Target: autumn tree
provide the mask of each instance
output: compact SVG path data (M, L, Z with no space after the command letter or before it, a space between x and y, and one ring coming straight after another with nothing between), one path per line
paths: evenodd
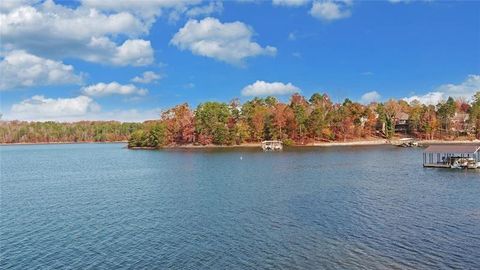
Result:
M394 100L390 100L383 104L379 104L377 107L377 112L379 115L379 120L381 124L384 128L383 132L387 138L392 138L395 133L395 126L397 118L400 114L402 112L401 110L401 106Z
M144 146L145 138L146 138L144 130L138 130L134 132L133 132L130 137L128 142L128 146L129 148L136 147L142 147Z
M307 122L307 126L310 136L315 140L317 140L325 135L329 136L328 135L330 126L330 118L333 105L330 100L327 94L314 93L309 100L311 109L311 112L308 118Z
M365 110L364 115L365 113L363 124L364 134L367 136L374 136L375 134L377 123L377 115L374 110L370 107L366 107Z
M285 138L286 138L286 130L287 120L286 116L287 112L286 111L290 109L286 104L282 103L278 103L273 106L272 111L271 117L272 119L272 132L271 130L272 139L281 140Z
M166 143L167 132L165 123L159 122L157 122L152 124L152 125L148 127L148 132L144 135L146 136L145 140L145 144L144 146L156 148L160 147L165 145Z
M346 99L343 104L335 106L335 110L333 114L332 125L332 129L335 139L341 138L346 141L351 130L353 126L353 122L349 112L348 106L352 102L348 99Z
M158 121L150 121L145 124L144 129L137 130L131 134L128 144L128 147L141 147L158 148L163 146L167 144L167 129L165 123Z
M229 133L228 140L228 144L236 144L238 145L246 142L249 137L248 125L242 115L242 107L238 99L234 99L229 103L230 115L227 121L227 125Z
M217 144L228 144L229 142L228 120L230 116L230 111L228 105L224 103L216 102L208 102L199 104L195 112L195 128L198 135L198 141L202 144L208 144L212 143Z
M472 129L477 139L480 139L480 91L474 95L472 104L470 108L469 109L469 121L472 126Z
M422 118L422 114L424 110L425 110L423 106L418 100L411 101L410 108L408 127L408 130L410 134L416 134L420 129L421 122Z
M184 103L166 111L162 114L161 118L163 122L165 122L168 133L169 141L173 143L180 144L192 143L195 139L195 127L194 116L193 112L189 108L188 104Z
M421 130L425 135L426 139L434 139L436 131L437 131L439 127L439 123L437 117L435 106L431 105L427 106L425 106L422 113L420 125Z
M269 116L269 110L266 103L264 99L258 98L254 98L254 99L243 104L242 109L242 113L246 120L249 126L250 132L250 137L252 141L259 141L263 140L266 136L265 135L265 125L267 121L267 117Z
M440 122L440 128L444 131L446 135L448 135L451 128L451 122L453 117L454 117L456 110L456 104L455 100L451 97L449 97L446 102L443 102L437 105L437 109L438 119Z
M291 99L290 106L293 112L295 121L295 125L298 131L299 132L295 134L294 139L303 139L305 134L307 121L309 115L308 104L304 97L297 93L296 93L292 95Z

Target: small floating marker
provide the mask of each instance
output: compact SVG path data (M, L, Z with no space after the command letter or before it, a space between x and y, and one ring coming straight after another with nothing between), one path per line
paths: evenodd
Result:
M243 158L244 157L240 156L240 160L243 160Z

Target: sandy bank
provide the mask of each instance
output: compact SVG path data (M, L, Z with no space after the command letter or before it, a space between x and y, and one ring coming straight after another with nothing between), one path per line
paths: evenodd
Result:
M314 142L316 143L305 145L308 146L326 147L337 146L358 146L381 145L390 144L388 140L384 139L377 139L375 140L361 140L355 141L335 142Z

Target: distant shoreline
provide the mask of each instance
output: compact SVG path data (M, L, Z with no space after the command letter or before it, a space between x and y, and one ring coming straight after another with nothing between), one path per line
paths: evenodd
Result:
M356 140L341 142L342 141L322 142L317 142L305 144L296 144L289 147L326 147L349 146L369 146L392 145L388 139L374 139L372 140ZM238 145L213 145L215 144L201 145L188 144L182 145L172 145L159 148L147 147L133 147L128 149L135 150L144 150L167 149L197 149L220 148L260 148L262 143L258 142L259 143L246 143ZM121 144L128 143L128 141L108 141L106 142L50 142L28 143L0 143L0 146L32 145L53 145L57 144L61 145L66 144ZM418 144L422 146L434 144L480 144L480 140L452 140L454 141L446 140L417 140Z
M104 142L48 142L28 143L0 143L0 146L6 146L25 145L53 145L57 144L61 145L66 144L111 144L128 143L128 141L108 141Z

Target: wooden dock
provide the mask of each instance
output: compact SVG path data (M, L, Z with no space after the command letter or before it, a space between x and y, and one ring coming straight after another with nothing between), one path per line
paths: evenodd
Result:
M434 163L432 164L427 163L423 164L424 167L433 168L451 168L451 165L447 164L439 163Z

